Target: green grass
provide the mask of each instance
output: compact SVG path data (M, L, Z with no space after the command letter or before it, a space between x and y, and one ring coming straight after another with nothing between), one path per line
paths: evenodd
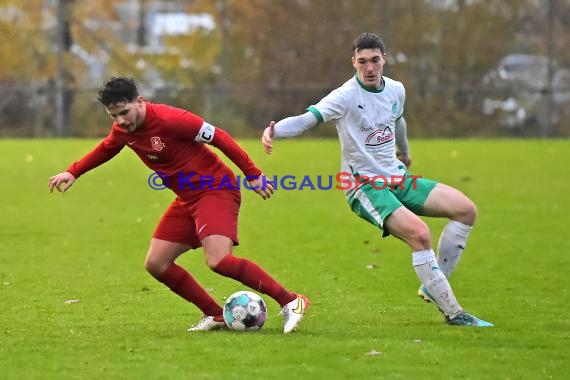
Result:
M243 378L300 379L569 379L569 292L570 244L566 235L570 210L569 182L570 142L526 140L412 140L414 172L460 188L478 204L479 218L462 261L450 281L464 308L497 325L490 329L446 327L434 306L421 303L415 295L418 285L407 246L393 238L382 239L372 226L352 215L340 191L281 191L265 203L252 192L245 193L240 219L240 244L235 253L255 260L290 289L306 293L313 303L298 332L284 336L278 305L266 296L270 317L260 333L221 332L189 334L185 329L200 318L199 311L168 291L145 272L142 265L153 226L173 197L168 191L151 191L146 182L149 172L127 148L112 161L81 178L67 194L48 194L47 179L94 146L94 140L0 140L3 205L0 226L0 379L239 379ZM278 141L271 157L264 156L257 140L242 143L268 175L329 175L338 172L339 148L336 140ZM244 286L209 272L199 251L188 253L179 260L219 300ZM444 220L428 220L436 242ZM366 355L375 349L380 355ZM75 298L79 303L64 303Z

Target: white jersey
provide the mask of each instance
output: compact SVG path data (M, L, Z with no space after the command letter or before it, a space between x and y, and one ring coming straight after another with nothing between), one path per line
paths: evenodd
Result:
M403 116L405 97L404 84L383 76L384 85L380 90L365 88L355 76L340 87L334 90L315 105L307 109L316 116L319 122L335 121L342 151L341 166L341 171L371 178L378 176L384 176L389 181L394 176L403 176L406 171L405 165L395 157L395 136L396 120Z

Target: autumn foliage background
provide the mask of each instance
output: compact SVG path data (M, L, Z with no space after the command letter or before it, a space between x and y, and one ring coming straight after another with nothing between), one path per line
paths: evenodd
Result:
M0 0L0 31L3 43L0 52L0 136L55 136L94 137L104 135L109 127L109 120L96 100L97 90L102 81L113 75L129 75L137 79L146 98L187 108L238 136L255 137L268 121L299 113L353 75L350 59L353 38L364 31L377 32L384 40L390 55L385 74L403 82L407 90L406 114L411 137L474 137L517 136L570 137L569 101L542 106L552 116L547 129L537 121L514 127L505 125L499 115L485 115L482 111L484 99L496 95L498 90L482 80L505 55L517 53L550 56L561 68L570 66L570 0L287 0L132 1ZM160 37L160 48L149 49L148 36L153 26L151 16L157 12L209 16L213 21L213 28L197 27L187 33ZM59 66L64 70L64 127L54 125L54 81ZM57 4L66 5L67 39L62 59L57 59ZM547 99L549 88L520 88L501 95L506 99L523 91L535 91L540 100ZM321 128L310 133L317 136L335 136L334 128ZM555 90L570 93L570 87Z

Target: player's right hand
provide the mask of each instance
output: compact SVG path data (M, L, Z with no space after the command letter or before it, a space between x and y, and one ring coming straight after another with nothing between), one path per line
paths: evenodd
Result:
M59 192L64 192L75 182L76 178L74 175L68 172L63 172L51 177L50 177L48 186L51 193L55 187Z
M269 125L264 131L262 137L262 145L263 143L264 150L267 154L271 154L272 150L272 139L274 135L275 123L275 121L271 121Z
M399 159L408 169L411 165L412 161L411 156L407 153L402 153L398 151L396 154L397 159Z

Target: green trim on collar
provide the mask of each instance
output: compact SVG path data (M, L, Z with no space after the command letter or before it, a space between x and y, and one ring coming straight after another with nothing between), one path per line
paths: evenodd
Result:
M354 75L356 76L354 76L359 85L365 90L369 92L375 93L379 93L383 91L385 87L385 82L383 78L381 76L381 85L379 89L375 88L376 87L365 86L360 80L357 74Z

